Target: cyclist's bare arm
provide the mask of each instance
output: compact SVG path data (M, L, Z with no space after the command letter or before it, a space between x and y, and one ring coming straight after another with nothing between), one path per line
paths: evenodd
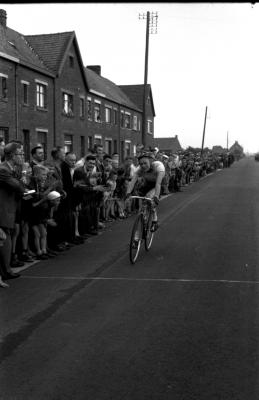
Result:
M134 173L133 177L129 183L126 194L127 195L131 193L136 183L138 178L138 174L136 173Z
M159 198L161 190L161 183L165 175L165 172L163 171L159 171L157 175L156 183L155 188L155 192L154 197L155 195L158 199Z

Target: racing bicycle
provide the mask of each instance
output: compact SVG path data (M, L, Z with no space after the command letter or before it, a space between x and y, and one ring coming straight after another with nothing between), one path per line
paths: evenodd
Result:
M130 248L129 253L130 261L133 265L135 263L138 257L140 251L141 245L144 241L145 246L145 250L148 251L151 247L154 235L154 233L151 229L153 217L152 206L153 208L153 203L152 199L146 197L136 196L131 196L132 199L140 199L141 203L136 219L133 226L131 235L130 244Z

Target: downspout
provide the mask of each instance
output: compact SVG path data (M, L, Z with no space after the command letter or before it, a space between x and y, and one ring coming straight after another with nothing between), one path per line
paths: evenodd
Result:
M120 143L121 137L121 107L119 104L118 111L118 150L119 158L119 162L120 164L122 159L121 150L121 141Z
M15 139L18 140L19 123L18 116L18 90L17 73L17 65L15 62Z
M53 81L53 144L54 146L52 147L56 147L56 81L54 76Z

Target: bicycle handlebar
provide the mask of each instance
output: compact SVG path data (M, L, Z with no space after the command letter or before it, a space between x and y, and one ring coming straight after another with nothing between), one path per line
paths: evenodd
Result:
M146 200L152 202L152 199L146 197L138 196L129 196L134 199L135 197L135 199L139 199Z

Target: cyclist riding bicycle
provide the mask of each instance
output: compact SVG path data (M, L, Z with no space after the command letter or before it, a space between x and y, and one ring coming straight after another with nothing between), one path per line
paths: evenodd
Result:
M138 195L149 198L153 200L152 214L153 214L151 231L155 232L158 228L158 221L156 207L159 203L160 194L161 188L161 183L165 175L165 168L163 163L155 159L153 153L145 151L138 157L139 164L129 184L126 194L126 198L128 198L133 190L137 188Z

